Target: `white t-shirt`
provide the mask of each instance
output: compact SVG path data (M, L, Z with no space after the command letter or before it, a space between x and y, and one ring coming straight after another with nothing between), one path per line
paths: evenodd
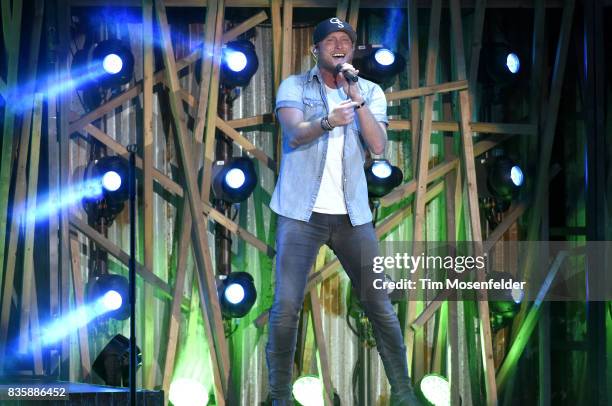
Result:
M314 212L329 214L347 214L343 188L343 163L342 165L344 142L344 126L337 126L329 134L326 158L321 182L318 194L313 209ZM328 106L330 111L336 106L345 100L344 93L341 89L335 89L325 86L327 95Z

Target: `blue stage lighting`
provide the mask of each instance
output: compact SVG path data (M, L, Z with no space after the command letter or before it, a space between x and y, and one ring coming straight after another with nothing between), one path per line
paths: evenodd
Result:
M222 314L226 318L240 318L244 316L249 312L256 300L257 294L252 276L245 272L231 272L224 280L223 278L218 286L218 292Z
M518 72L520 68L520 61L518 56L514 53L509 53L507 56L506 61L506 65L509 71L514 74L518 73Z
M101 303L106 311L113 311L119 309L123 303L123 299L120 293L114 290L110 290L105 293L101 300Z
M116 74L120 72L123 66L123 62L120 56L116 54L112 53L104 57L102 64L105 71L110 74Z
M226 287L224 294L229 303L233 304L237 304L244 300L245 295L245 291L242 285L235 283L233 283Z
M243 170L239 168L231 168L225 176L225 181L229 187L233 189L237 189L241 187L244 183L246 179L245 174Z
M522 171L520 167L516 165L511 168L511 176L510 174L511 179L515 186L519 187L522 186L524 180L524 176Z
M510 201L518 192L524 184L524 175L520 167L516 163L506 156L500 156L495 158L489 163L487 163L488 170L487 173L487 187L491 195L497 199L503 201Z
M254 190L257 183L257 174L253 163L251 159L244 157L235 158L226 163L217 164L213 169L213 192L216 198L223 200L229 203L237 203L246 200Z
M404 57L400 54L394 52L388 48L382 45L372 45L368 44L357 46L354 55L353 64L359 71L359 76L372 81L380 85L384 88L389 87L395 80L395 76L404 70L406 65Z
M120 320L126 320L129 316L128 296L129 288L127 279L121 275L111 274L105 274L98 277L94 280L90 289L88 301L94 304L99 310L100 315Z
M247 64L247 57L243 52L239 51L235 51L230 49L226 49L223 56L228 66L228 68L234 72L240 72L246 68Z
M110 170L105 173L102 177L102 185L104 189L111 192L115 192L120 188L122 183L122 179L120 175L116 171Z
M385 159L374 159L367 162L364 168L368 189L369 198L379 198L384 196L396 187L400 185L403 179L403 172L397 167L392 165Z
M390 176L392 172L392 168L389 162L385 160L376 160L372 165L372 166L371 170L374 175L375 176L381 179L384 179L389 177Z
M224 46L221 67L221 81L224 86L229 88L246 86L250 81L252 77L258 69L259 63L254 45L248 40L230 41Z
M386 66L393 64L395 60L395 56L393 52L385 48L376 51L374 56L376 61L381 65Z

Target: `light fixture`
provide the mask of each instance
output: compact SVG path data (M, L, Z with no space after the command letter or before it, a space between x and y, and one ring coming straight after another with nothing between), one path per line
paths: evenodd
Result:
M485 82L496 84L509 84L514 83L522 77L525 70L519 52L508 45L503 43L489 43L482 46L481 70L480 79Z
M99 221L103 218L109 225L124 208L125 202L128 197L128 165L126 160L118 156L106 156L94 161L87 166L84 173L84 184L91 191L83 195L82 202L83 206L86 212L95 219Z
M243 272L233 272L226 276L222 276L218 288L218 292L221 309L223 316L227 318L240 318L245 316L250 310L256 301L257 295L256 289L254 285L253 277L249 273Z
M229 203L237 203L246 200L254 190L257 183L257 176L254 165L251 159L245 157L233 158L228 162L218 161L213 168L213 181L212 183L214 196Z
M209 394L205 387L202 383L190 378L179 378L173 380L170 385L169 392L169 401L175 406L207 405L209 400Z
M391 85L395 81L395 76L405 69L406 62L403 56L382 45L375 45L367 44L357 46L353 58L353 64L359 71L359 75L380 85L385 88Z
M120 334L116 334L104 348L96 358L92 366L93 371L104 381L106 385L120 387L126 387L128 384L130 343L128 338ZM140 348L136 347L137 351L137 368L141 366L142 360Z
M443 376L436 374L427 374L421 380L417 388L417 393L423 402L428 406L450 406L450 385L448 380Z
M369 196L373 198L379 198L384 196L401 184L403 177L402 171L397 167L390 164L388 160L384 159L373 159L365 163L364 167L368 189Z
M493 331L497 331L511 324L513 319L518 313L520 309L520 304L524 297L525 293L522 289L511 287L513 288L492 289L488 291L488 298L490 315L491 327ZM499 282L513 280L513 276L507 272L493 271L488 276L489 278Z
M497 156L487 163L487 186L491 194L496 198L502 200L511 200L518 192L522 187L524 183L524 174L520 166L507 156Z
M124 320L129 318L129 297L128 280L124 276L113 274L104 274L97 277L92 283L89 292L89 302L95 304L99 309L99 313L104 316L119 320Z
M302 375L293 383L292 393L295 400L303 406L324 406L323 391L324 390L322 381L317 375Z
M257 55L253 43L247 40L229 41L223 48L221 66L221 81L224 86L230 88L247 86L252 77L258 69L259 63Z

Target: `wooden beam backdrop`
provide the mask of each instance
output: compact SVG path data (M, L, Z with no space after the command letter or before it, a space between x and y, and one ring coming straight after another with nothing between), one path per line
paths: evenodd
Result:
M136 164L142 169L144 242L143 263L136 269L145 282L145 331L157 330L164 322L155 319L151 311L154 295L170 301L168 343L161 346L154 334L144 334L144 387L157 387L154 354L156 348L163 350L162 387L167 393L172 378L181 326L181 309L190 308L182 292L187 277L186 260L191 246L195 254L201 311L210 348L215 393L218 404L224 404L229 388L230 358L217 298L212 261L208 247L207 220L213 219L269 257L275 255L272 247L212 207L210 200L211 171L216 133L221 131L266 167L276 171L279 155L272 157L239 132L238 128L274 122L271 114L229 121L221 120L216 110L219 93L219 68L222 44L267 19L267 12L261 11L224 33L224 0L209 0L201 47L179 61L175 60L166 13L167 1L140 0L144 20L143 39L153 38L153 12L157 18L163 51L164 69L154 73L152 42L143 42L143 78L98 108L69 123L68 96L59 96L61 140L55 147L63 158L53 174L58 194L67 184L69 165L69 134L76 132L87 134L119 155L126 155L125 147L93 122L113 113L116 108L142 94L142 156ZM527 124L477 122L471 114L482 28L486 1L477 0L476 20L472 40L469 76L465 64L459 0L451 0L450 5L457 73L454 81L436 84L441 0L434 0L432 6L424 87L420 84L416 10L419 6L416 1L407 1L411 63L410 89L387 93L388 100L410 99L411 120L393 120L390 129L413 130L415 166L415 178L381 200L384 207L397 204L414 195L414 208L404 204L377 225L377 236L382 237L412 216L416 242L423 238L426 203L445 190L454 205L447 214L454 233L463 175L466 179L472 239L480 242L479 250L483 249L475 183L474 157L492 148L507 137L487 139L472 146L473 133L536 135L538 121ZM30 176L38 166L42 102L39 98L24 115L16 173L9 164L13 149L12 138L5 135L15 129L15 114L6 108L0 177L24 179L26 161L31 165L28 187L18 187L14 192L19 201L27 201L28 209L36 206L36 178ZM71 277L77 304L85 301L78 240L68 230L82 234L123 263L127 263L127 255L118 245L89 226L82 220L63 212L55 226L60 230L58 266L51 278L52 284L70 286L66 279ZM154 274L153 236L155 219L152 210L155 184L178 199L183 209L184 221L178 233L178 262L173 286ZM153 166L153 88L158 82L167 85L172 119L176 134L183 185ZM269 0L272 26L274 72L271 81L276 89L282 79L293 73L292 61L294 8L304 3L291 0ZM332 382L327 367L329 360L323 334L317 285L336 273L340 267L336 260L322 265L310 276L308 284L314 330L321 360L327 401L331 402ZM2 2L2 18L5 42L9 40L6 81L0 79L0 96L6 99L17 82L16 75L22 1ZM422 330L417 330L438 308L426 308L418 319L414 299L403 319L413 377L423 376L430 362L423 352ZM29 303L37 304L32 256L33 230L31 226L25 233L24 300L20 307L20 332L26 337L38 328L38 307L30 308ZM554 76L542 157L546 158L555 123L573 5L573 0L567 0ZM432 131L459 132L463 141L462 155L430 168L428 159ZM496 387L490 347L491 339L487 304L483 299L479 304L488 404L496 404ZM459 121L433 121L434 101L438 94L459 92ZM0 345L5 345L14 275L14 260L0 270L0 278L4 283ZM196 96L182 89L178 81L179 72L202 57L201 86ZM446 331L441 324L446 316L438 314L436 344L431 364L438 372L444 367L443 352ZM344 0L337 3L337 15L357 27L360 7L366 2ZM82 371L88 375L90 359L87 331L82 328L78 335ZM10 182L1 182L0 190L0 226L6 231ZM15 225L11 224L9 240L0 239L0 251L17 252ZM458 326L449 325L449 342L456 347ZM58 64L60 71L69 66L65 47ZM506 221L514 221L525 209L519 205ZM202 165L204 175L199 186L195 175ZM69 8L63 5L59 18L69 17ZM185 122L189 114L193 120L193 131L189 131ZM69 42L65 26L61 34L64 47ZM513 366L507 366L502 375L505 382ZM41 371L41 356L36 355L36 370ZM451 319L458 313L455 305L449 308ZM4 358L4 348L0 348L0 369ZM68 310L65 298L57 307ZM32 56L39 41L32 39ZM188 114L183 107L183 101L192 109ZM60 297L57 291L51 293L54 301ZM50 98L48 108L55 109L54 101ZM453 397L458 393L453 382ZM421 96L425 102L421 111Z

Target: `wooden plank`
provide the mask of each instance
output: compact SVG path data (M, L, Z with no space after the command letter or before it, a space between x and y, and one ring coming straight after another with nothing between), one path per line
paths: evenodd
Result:
M155 63L153 52L153 5L152 0L142 0L142 16L143 22L142 26L143 50L142 123L143 132L142 137L143 156L142 163L143 213L144 233L143 256L145 268L154 272L154 206L153 183L153 169L154 165L153 156L154 143L153 136L153 71ZM142 313L144 320L143 355L143 388L153 389L155 384L155 354L160 352L155 347L156 311L152 285L145 284L143 298L144 304Z
M327 348L324 335L321 314L322 309L319 299L317 287L315 285L309 292L311 307L311 312L314 334L317 347L319 354L319 358L321 370L319 371L323 379L324 389L324 401L328 406L333 404L334 393L329 366L329 358L327 352Z
M38 304L36 278L36 274L32 273L32 278L31 311L30 324L31 337L41 337L40 328L38 310L39 305ZM34 374L41 376L43 375L42 350L40 340L36 339L32 339L32 349L34 361Z
M204 135L205 120L210 96L210 82L211 78L213 61L219 58L203 58L201 65L200 76L201 78L197 108L197 112L195 117L194 138L196 141L201 143ZM209 0L208 4L206 16L204 39L202 46L204 55L215 55L215 52L219 52L218 46L215 42L215 36L217 28L218 10L218 4L217 0Z
M32 302L31 297L33 290L32 284L34 277L34 236L36 224L25 220L25 213L35 213L37 201L38 179L41 135L42 129L43 99L43 94L36 94L34 103L35 104L32 127L32 135L30 153L29 176L27 180L27 199L25 202L25 212L20 216L25 226L25 238L23 252L23 256L24 260L22 278L22 291L20 307L20 326L19 347L21 352L26 352L28 345L28 330L30 319L31 304ZM23 154L28 154L24 150Z
M262 10L257 14L244 21L243 22L224 33L222 37L222 43L226 43L231 41L235 39L240 35L260 24L268 19L268 16L266 12Z
M85 285L81 274L80 251L78 236L71 233L70 239L72 259L72 273L74 289L74 299L76 308L83 308L85 305ZM87 324L78 328L78 334L80 354L81 368L83 373L82 377L87 379L91 373L91 362L89 349L88 326Z
M345 22L348 14L349 4L349 0L338 0L337 3L336 13L336 17L337 17Z
M470 102L472 106L475 106L475 90L477 86L478 73L480 60L480 53L482 45L482 39L486 6L487 0L476 0L472 30L472 38L471 50L469 59L470 67L469 66L468 80L471 85L469 89L468 88Z
M0 160L0 258L5 258L6 234L7 229L9 197L12 176L13 146L15 124L15 111L11 108L11 104L6 102L4 112L2 146ZM1 1L2 26L6 59L6 85L10 89L16 88L18 81L19 53L21 30L22 0L15 0L11 11L10 1ZM0 373L3 371L6 339L0 338ZM4 260L0 264L0 286L5 278ZM2 320L8 320L10 315L3 312L1 316ZM2 336L6 336L5 326L0 326L2 330ZM2 301L10 301L10 297L6 298ZM9 289L12 289L12 282L10 284ZM4 285L9 284L4 281Z
M281 71L282 39L281 3L281 0L270 0L272 27L272 42L273 50L272 48L273 67L272 65L273 73L273 83L274 87L273 91L274 95L280 85L282 72Z
M227 342L225 338L216 288L213 265L209 250L206 220L201 211L201 201L197 186L191 151L191 145L185 124L181 117L181 104L177 92L180 88L165 7L161 0L155 0L155 8L163 45L162 53L165 62L171 110L177 132L177 137L186 189L186 196L189 200L189 205L193 223L194 251L196 260L199 286L199 292L206 335L210 348L210 353L213 372L213 379L217 403L221 406L225 405L229 382L229 358ZM211 96L217 88L217 83L213 82L211 86ZM218 69L218 60L213 65L213 78L215 68ZM219 4L219 10L223 10L224 6L221 0ZM221 27L220 21L217 21L217 28ZM212 121L208 119L209 127ZM212 96L209 100L215 100Z
M540 309L548 291L557 273L568 254L568 251L560 251L557 255L547 274L546 278L540 288L539 292L517 334L507 353L505 358L497 373L497 386L499 390L503 389L509 378L514 371L517 365L521 355L529 340L537 324L540 314Z
M210 199L210 192L212 180L212 166L214 159L216 140L216 127L217 109L219 101L219 91L220 69L222 50L221 36L223 31L224 13L224 8L222 0L219 0L215 30L214 43L214 49L212 59L213 60L208 101L209 106L206 117L206 128L204 148L204 161L203 174L200 185L201 195L201 200L207 203ZM200 138L196 137L196 143Z
M228 125L235 129L236 129L274 122L274 117L272 113L263 114L251 117L229 120L225 121Z
M350 3L350 11L348 19L348 23L353 27L356 32L357 29L357 25L359 12L360 4L360 0L351 0Z
M537 128L534 124L508 123L496 123L474 122L469 123L472 132L477 133L502 134L531 135L537 135ZM459 122L455 121L433 121L432 126L432 131L459 132ZM405 120L389 120L389 130L412 130L413 124L411 121Z
M415 0L407 0L408 30L408 44L410 55L410 84L413 89L420 87L420 74L419 70L420 66L419 53L418 20L418 12ZM420 119L421 115L420 106L420 99L415 98L410 101L411 123L412 127L411 134L411 147L412 165L413 177L416 170L418 155L418 134L420 134Z
M216 119L216 127L228 136L250 154L274 171L276 170L276 162L262 150L258 148L245 137L235 130L222 119L217 116Z
M292 63L293 57L293 45L292 41L293 21L293 0L284 0L283 7L282 40L282 49L283 51L282 56L281 79L282 80L286 79L293 71Z
M473 134L469 124L471 120L471 108L468 90L460 90L459 95L459 101L461 122L460 126L461 132L463 163L467 185L468 204L471 229L475 255L479 256L483 254L481 226L475 167L475 157L472 138ZM497 405L497 389L495 383L495 372L492 345L492 339L489 310L486 291L480 290L478 296L478 306L480 321L480 329L482 352L482 360L485 378L487 405L492 406ZM461 15L459 0L450 0L451 23L456 74L458 80L466 79L466 72ZM485 270L477 272L478 281L485 281Z
M462 90L468 88L468 80L459 80L450 82L438 84L432 84L421 87L415 87L408 89L388 92L385 94L387 101L415 98L431 95L446 93ZM414 86L416 85L412 84L410 85ZM417 82L416 86L418 86Z

